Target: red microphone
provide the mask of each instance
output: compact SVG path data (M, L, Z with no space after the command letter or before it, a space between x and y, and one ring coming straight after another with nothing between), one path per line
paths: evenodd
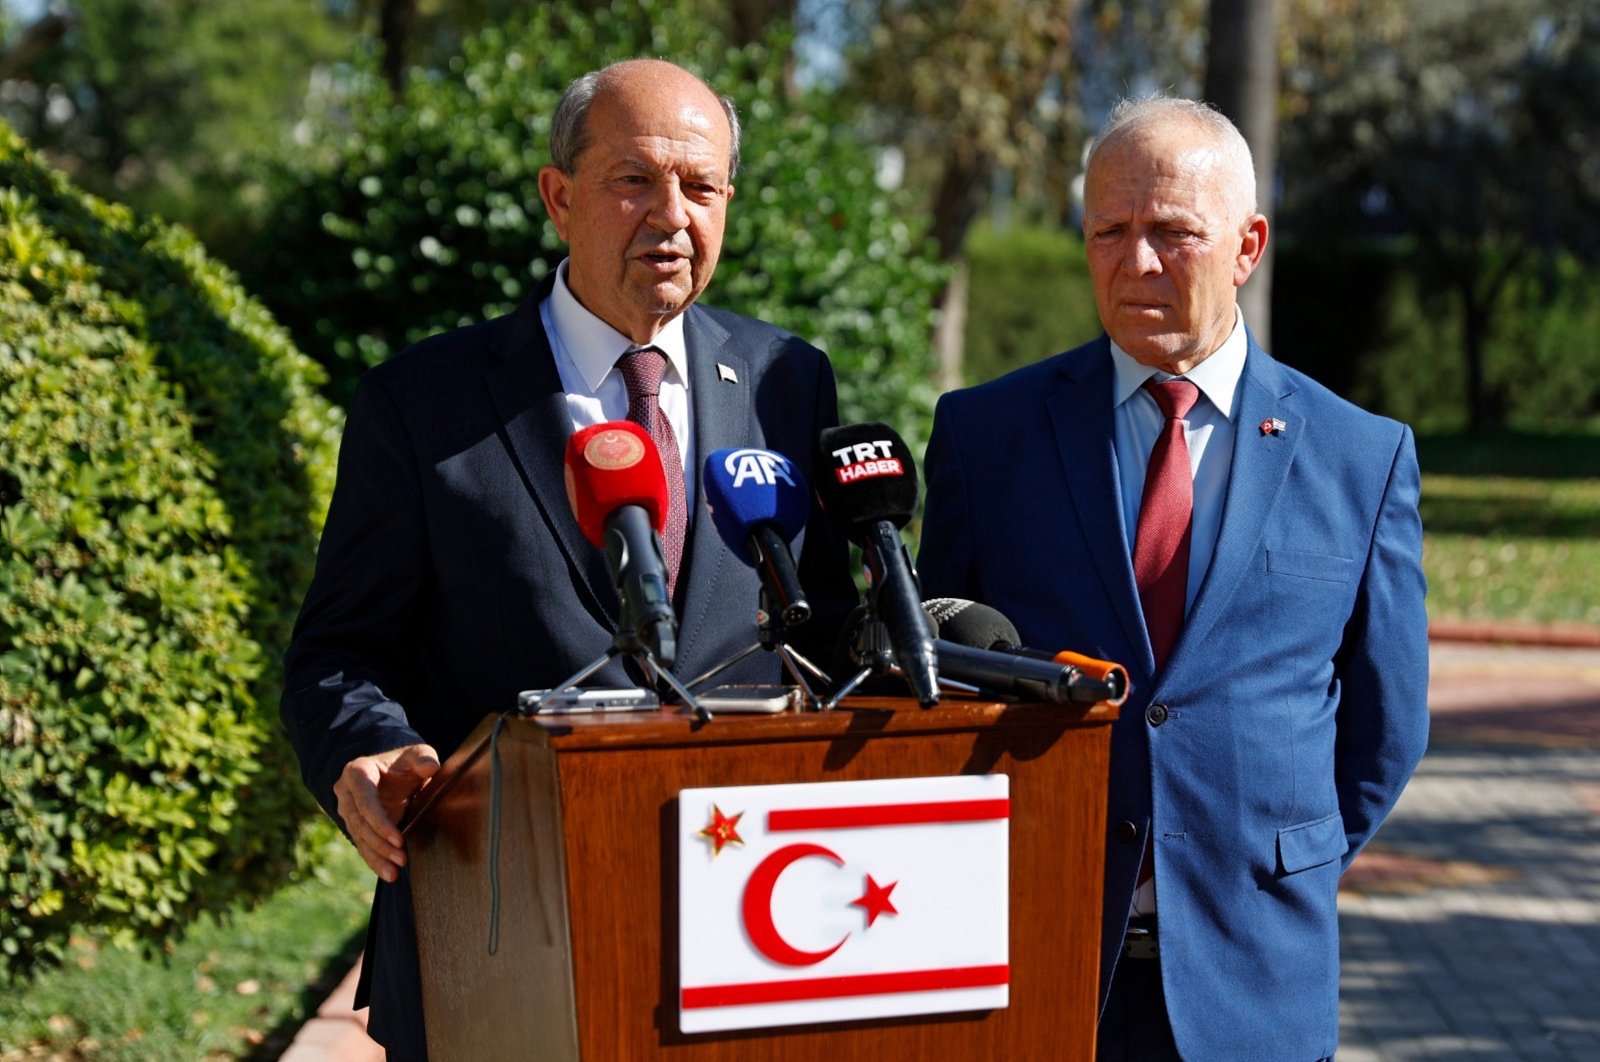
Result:
M570 506L582 532L591 543L604 550L621 600L617 646L627 652L649 651L661 667L671 668L676 656L676 623L667 586L666 563L658 535L665 525L669 497L661 457L646 430L631 421L609 421L583 428L570 437L565 456L565 482Z

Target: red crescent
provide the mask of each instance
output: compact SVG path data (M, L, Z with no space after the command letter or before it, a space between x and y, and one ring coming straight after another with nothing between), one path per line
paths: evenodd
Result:
M772 894L779 877L793 862L817 855L831 860L840 867L845 862L833 852L819 845L802 843L786 846L771 853L754 870L747 882L742 901L743 920L748 937L760 953L772 961L789 966L803 966L819 963L834 953L848 938L848 933L831 947L821 951L806 951L793 947L780 935L773 921L771 908Z

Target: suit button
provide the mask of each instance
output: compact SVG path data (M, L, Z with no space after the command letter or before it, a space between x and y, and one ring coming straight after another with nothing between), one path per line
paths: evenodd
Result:
M1166 705L1156 702L1148 707L1146 713L1146 719L1151 726L1158 727L1168 719L1168 709Z
M1138 836L1138 828L1132 821L1124 820L1117 823L1115 830L1115 835L1118 841L1126 843L1132 843L1136 841Z

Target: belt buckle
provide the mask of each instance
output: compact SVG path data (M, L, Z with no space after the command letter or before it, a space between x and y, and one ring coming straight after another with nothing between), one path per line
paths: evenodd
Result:
M1149 928L1129 926L1126 931L1122 951L1124 958L1142 960L1153 960L1159 958L1159 944L1155 932Z

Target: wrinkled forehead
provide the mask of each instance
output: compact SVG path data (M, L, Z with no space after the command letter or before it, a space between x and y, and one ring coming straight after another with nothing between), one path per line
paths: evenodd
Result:
M1188 123L1169 123L1164 126L1137 126L1121 129L1099 147L1092 158L1085 182L1085 207L1091 214L1100 209L1123 209L1158 202L1169 208L1184 207L1203 213L1229 214L1228 165L1221 147L1204 131L1185 127Z

